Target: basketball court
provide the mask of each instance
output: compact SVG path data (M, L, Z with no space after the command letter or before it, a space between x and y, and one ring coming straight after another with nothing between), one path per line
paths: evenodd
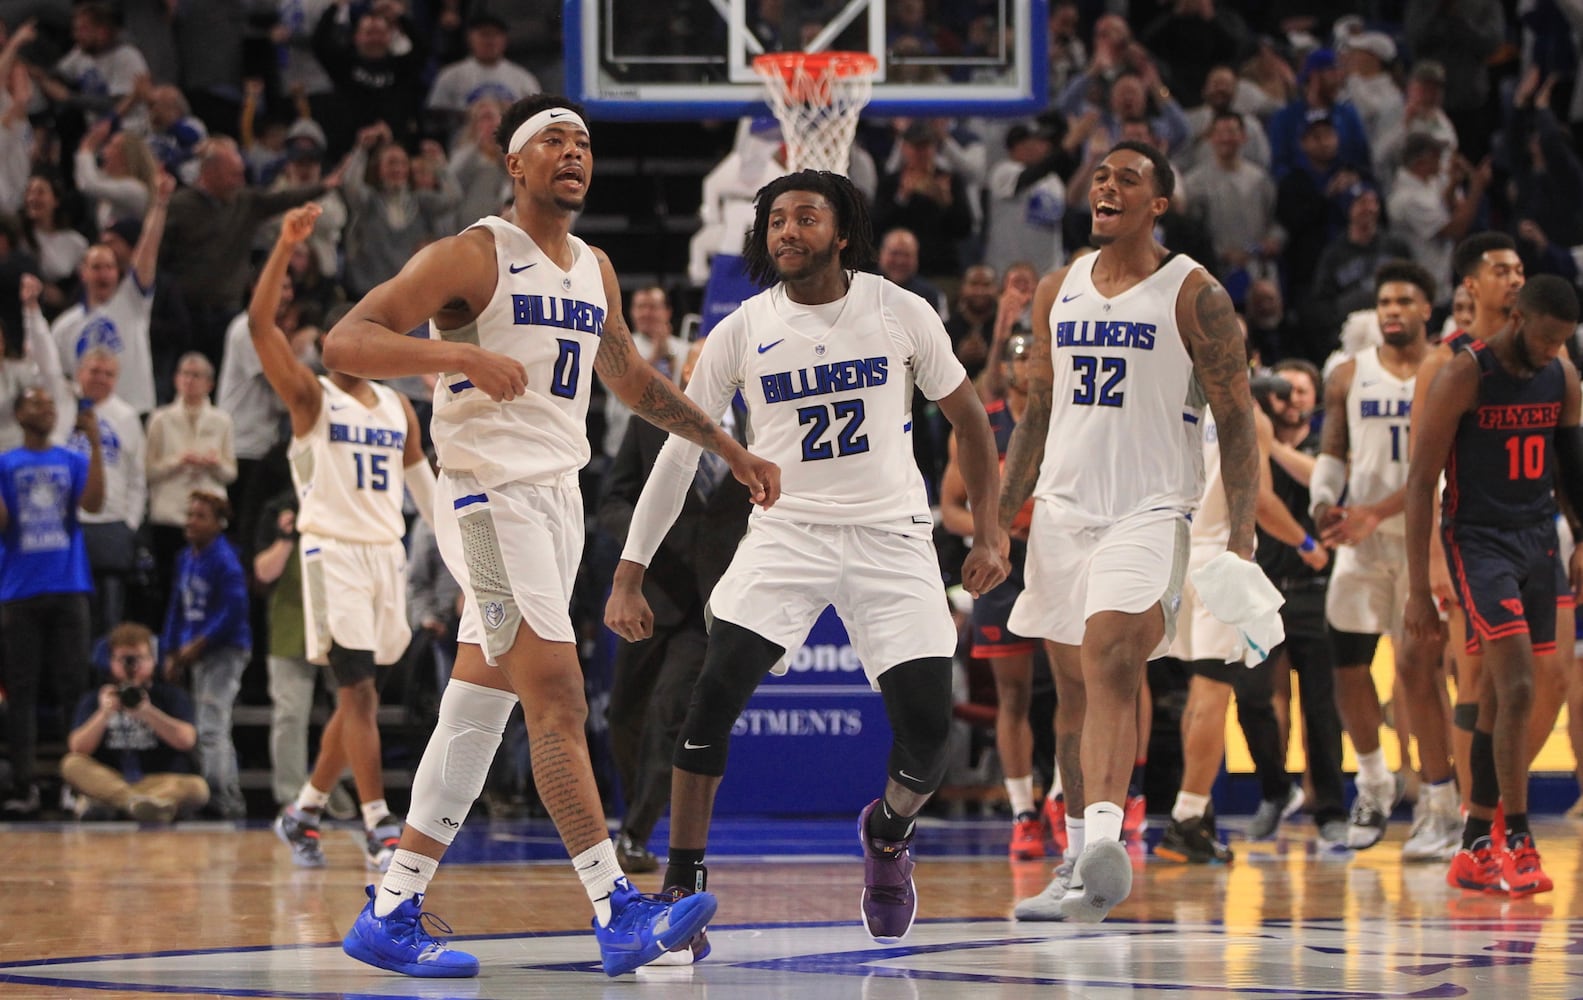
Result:
M130 824L12 827L0 833L3 850L0 997L23 999L198 997L303 998L634 998L808 998L812 1000L928 1000L932 998L1405 997L1583 998L1583 909L1578 898L1579 826L1547 819L1536 830L1556 891L1526 900L1462 893L1444 885L1444 865L1403 865L1398 854L1407 824L1395 822L1385 844L1358 854L1314 854L1311 823L1287 822L1276 841L1249 845L1227 821L1237 859L1227 867L1189 867L1156 860L1136 847L1134 894L1102 925L1024 924L1008 919L1014 898L1043 888L1049 864L1006 860L1006 821L935 822L922 827L917 838L919 923L900 945L873 944L857 919L862 870L853 820L733 820L719 823L709 874L721 908L710 931L713 953L696 967L652 969L610 980L599 969L588 903L547 822L473 823L466 828L432 888L426 907L449 922L461 947L478 954L484 971L473 980L412 980L364 966L343 955L337 943L362 905L367 879L355 828L326 830L327 868L301 871L265 825L201 824L140 830ZM659 873L637 878L641 888L658 890Z

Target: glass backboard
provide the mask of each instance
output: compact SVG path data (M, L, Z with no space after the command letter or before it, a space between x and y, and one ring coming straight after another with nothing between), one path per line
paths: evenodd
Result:
M587 0L566 0L564 11L567 93L587 106L592 116L606 120L682 120L738 117L766 113L762 85L751 62L764 52L842 50L869 52L880 62L868 113L878 115L1018 116L1039 112L1047 105L1047 0Z

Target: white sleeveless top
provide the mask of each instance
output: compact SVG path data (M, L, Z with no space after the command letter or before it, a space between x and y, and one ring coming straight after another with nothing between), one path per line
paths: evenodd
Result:
M1377 347L1370 347L1354 356L1355 366L1347 397L1348 455L1349 460L1348 503L1374 503L1404 487L1408 469L1408 432L1416 377L1398 379L1380 362ZM1377 530L1394 534L1404 534L1406 517L1399 513L1381 522Z
M817 523L932 524L925 487L913 454L911 402L914 382L930 400L951 393L967 378L937 313L929 303L880 276L857 271L843 300L830 306L804 307L788 300L780 284L747 300L710 333L686 392L713 417L722 414L739 387L747 406L751 449L781 468L782 498L762 516Z
M1109 524L1135 513L1158 508L1194 512L1205 492L1201 427L1206 401L1176 323L1177 296L1187 276L1201 265L1181 254L1168 258L1155 273L1113 298L1102 297L1091 280L1097 252L1073 262L1050 310L1051 346L1054 375L1051 421L1034 497L1053 506L1063 518L1098 526Z
M288 453L292 476L300 504L297 522L299 530L346 541L381 544L400 541L406 532L402 511L404 492L404 455L408 424L399 396L387 386L369 382L378 400L371 408L333 384L328 377L318 377L324 393L316 422L307 434L293 438Z
M590 247L576 236L569 236L575 263L564 272L518 226L500 217L486 217L473 225L491 229L496 249L497 279L494 294L475 322L454 330L430 329L433 338L473 344L521 360L527 372L527 392L509 402L493 402L460 372L441 373L435 392L431 433L443 469L473 475L487 488L508 482L559 483L575 475L591 458L585 421L607 306L601 269Z

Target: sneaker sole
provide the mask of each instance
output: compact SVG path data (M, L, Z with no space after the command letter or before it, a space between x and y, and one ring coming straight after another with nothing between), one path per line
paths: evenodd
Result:
M392 962L384 959L363 943L360 937L355 936L355 929L348 932L342 943L344 953L354 959L370 966L416 978L473 978L478 975L479 967L476 959L468 966L443 966L425 963ZM467 953L450 952L454 955Z
M1081 878L1083 888L1080 894L1074 891L1062 899L1061 908L1067 919L1074 922L1095 923L1103 921L1110 911L1130 894L1133 878L1131 862L1124 847L1118 842L1103 841L1085 850L1078 863L1077 876Z
M1064 922L1067 918L1062 908L1066 896L1073 894L1071 890L1063 889L1057 894L1054 890L1061 888L1057 882L1037 895L1018 902L1013 909L1013 918L1018 921L1027 922Z
M278 816L272 826L278 838L290 849L291 859L298 867L311 868L326 867L326 860L321 849L316 856L306 856L301 855L284 830L283 817Z
M651 964L679 943L689 942L693 936L703 930L716 913L718 903L715 897L708 893L698 893L683 898L672 905L672 916L676 915L676 907L689 900L696 901L661 936L657 936L647 947L638 951L602 955L602 968L606 975L613 978L635 970L641 966Z
M886 935L876 934L868 922L868 915L860 908L860 919L871 939L878 943L885 944L892 944L900 942L910 933L916 916L918 901L916 891L913 892L912 907L907 919L907 927L898 935ZM868 896L865 888L864 899Z

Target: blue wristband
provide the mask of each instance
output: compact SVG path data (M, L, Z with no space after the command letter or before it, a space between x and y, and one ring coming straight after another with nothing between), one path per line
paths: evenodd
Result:
M1311 553L1317 548L1316 543L1312 536L1305 534L1303 541L1296 547L1301 553Z

